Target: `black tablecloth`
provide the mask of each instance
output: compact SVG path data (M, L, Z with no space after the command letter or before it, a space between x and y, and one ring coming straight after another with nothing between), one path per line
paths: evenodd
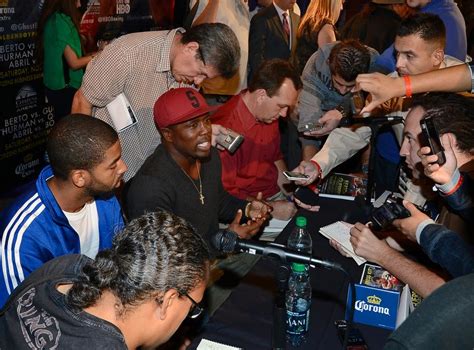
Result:
M272 318L274 296L276 287L275 274L280 264L275 259L264 257L257 264L241 282L229 298L214 315L207 324L204 331L193 343L191 348L195 348L202 338L246 349L270 349L272 345ZM348 278L342 273L321 268L311 269L311 280L313 291L308 340L298 349L341 349L341 344L338 338L334 324L335 320L344 318L348 282ZM319 233L319 228L339 220L350 222L364 221L365 217L362 209L356 202L337 199L321 198L320 202L321 208L319 212L313 213L304 210L300 210L297 215L302 215L306 217L313 242L313 253L315 257L340 263L350 274L353 279L358 283L363 268L356 265L355 260L343 257L329 245L328 240ZM356 325L361 331L370 349L381 349L390 332L386 330L362 325ZM277 242L284 243L295 224L293 219L278 237Z

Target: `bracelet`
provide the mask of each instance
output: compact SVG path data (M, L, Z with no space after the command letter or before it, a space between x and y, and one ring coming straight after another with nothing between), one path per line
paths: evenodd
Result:
M244 213L247 218L250 218L250 210L251 202L248 202L245 208Z
M312 159L309 161L314 164L316 166L318 173L318 175L313 182L316 186L317 185L321 182L322 178L322 171L320 166L317 162Z
M407 75L403 76L403 77L405 84L405 95L407 98L411 98L412 96L412 92L411 81L410 76Z

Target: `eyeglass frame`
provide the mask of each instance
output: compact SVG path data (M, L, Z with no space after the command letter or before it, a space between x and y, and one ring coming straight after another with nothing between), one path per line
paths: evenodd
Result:
M204 308L199 305L199 303L194 300L188 293L184 292L185 293L180 293L181 295L186 297L191 301L192 305L191 309L190 309L187 317L191 319L193 319L197 318L203 313L204 309Z

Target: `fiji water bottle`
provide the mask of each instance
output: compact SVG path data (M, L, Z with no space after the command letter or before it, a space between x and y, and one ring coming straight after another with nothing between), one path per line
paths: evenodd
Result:
M296 225L289 237L287 243L287 247L302 253L311 254L312 252L312 240L310 235L306 227L307 223L306 218L302 216L298 216L296 219ZM308 270L310 266L306 265L306 269Z
M286 295L286 326L287 340L292 346L296 347L305 342L308 330L311 299L311 291L312 293L309 274L304 264L293 263L288 283L288 289Z

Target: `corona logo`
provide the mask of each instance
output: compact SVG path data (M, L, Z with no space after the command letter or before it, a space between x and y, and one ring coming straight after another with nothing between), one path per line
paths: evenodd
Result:
M368 303L376 305L380 305L382 300L381 298L374 295L372 296L368 296L367 299Z
M369 304L362 300L357 300L355 304L355 309L360 312L369 311L369 312L373 312L390 316L390 311L388 307L385 307L374 305L370 303Z

